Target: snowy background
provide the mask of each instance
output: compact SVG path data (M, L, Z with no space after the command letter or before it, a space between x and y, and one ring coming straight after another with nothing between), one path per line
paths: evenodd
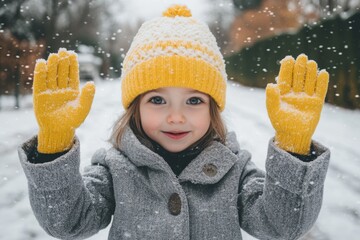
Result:
M325 104L320 122L313 138L330 148L332 154L331 161L325 184L325 189L323 205L319 218L311 232L302 239L331 240L345 239L350 240L359 239L360 231L360 111L347 110ZM21 98L21 110L13 110L14 98L1 98L3 108L0 112L0 160L1 164L0 173L0 240L25 240L34 239L39 240L52 239L39 226L30 208L27 189L27 182L17 156L17 147L23 142L37 133L37 124L33 113L31 96ZM230 130L235 131L241 146L252 153L253 160L260 168L264 169L268 141L274 133L267 116L265 105L265 93L263 89L255 89L244 87L229 81L226 110L223 114ZM89 163L92 155L99 147L109 147L107 141L113 123L123 111L120 100L120 81L96 81L97 89L92 109L84 124L76 131L81 143L82 168ZM89 239L95 240L107 239L108 228ZM249 236L244 233L244 239L254 239Z
M313 138L331 149L331 161L325 184L323 206L318 220L313 228L302 240L336 240L340 239L353 240L360 240L360 110L347 110L329 104L325 104L320 122ZM27 182L17 156L17 147L23 142L37 133L37 125L33 112L31 96L21 97L20 109L14 110L14 98L1 96L0 101L1 106L0 117L0 240L52 240L39 226L30 208L27 190ZM229 81L226 110L223 115L228 125L229 130L235 131L242 148L249 150L252 154L253 160L260 168L264 169L268 141L273 136L274 132L266 113L265 102L265 93L263 89L252 89ZM96 84L97 90L91 112L82 126L76 131L81 143L82 168L89 164L92 154L100 147L109 148L107 140L110 135L113 122L122 114L122 110L120 91L120 80L107 81L97 80ZM171 4L180 2L187 5L195 16L207 22L212 21L212 15L208 12L213 8L221 8L223 12L222 18L231 17L231 6L215 0L210 5L208 0L148 0L144 1L134 0L130 1L117 1L118 5L112 5L109 14L117 17L117 22L126 22L137 26L139 19L145 20L159 16L164 9ZM89 239L98 240L107 239L108 228ZM111 32L113 27L117 28L117 24L112 24L106 15L105 24ZM37 9L41 9L41 1L33 0ZM244 233L244 240L254 239ZM360 0L350 0L355 6ZM117 33L121 33L121 29L115 29ZM116 1L110 0L106 2L112 3ZM304 0L303 2L317 2Z

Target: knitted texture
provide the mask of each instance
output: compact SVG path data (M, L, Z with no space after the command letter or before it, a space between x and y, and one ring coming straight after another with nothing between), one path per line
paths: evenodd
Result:
M177 178L162 158L140 143L132 131L128 128L123 136L121 153L115 149L101 149L94 154L90 164L80 176L80 142L76 137L72 148L56 160L45 164L33 164L29 162L29 156L35 149L36 137L25 143L19 149L20 160L29 184L29 197L32 208L41 226L57 239L84 239L94 234L111 223L108 240L124 239L169 240L207 239L242 240L240 227L257 239L299 239L315 222L321 206L323 188L330 155L329 150L317 143L313 142L316 159L310 163L300 161L270 141L266 164L267 176L262 170L258 169L250 159L250 153L240 148L235 135L230 133L226 141L226 146L216 141L195 158ZM170 215L168 202L174 193L178 194L181 206L179 216ZM217 167L217 174L210 176L204 172L204 167L210 164Z
M290 56L286 57L282 60L277 84L268 84L266 90L266 103L268 114L275 131L275 141L280 148L289 152L305 155L309 154L312 136L319 121L321 112L324 102L328 87L329 78L329 74L324 70L317 72L317 65L315 61L308 61L308 57L304 53L297 57L296 61Z
M145 22L140 28L132 43L123 63L122 74L122 103L126 109L137 96L148 91L163 87L182 87L191 88L209 94L217 103L220 109L223 110L225 106L226 83L227 77L223 57L219 50L215 38L210 31L208 26L192 17L190 10L183 6L176 5L166 10L161 17Z
M62 152L72 147L76 127L79 127L89 113L95 92L95 87L93 83L88 81L80 92L79 88L79 69L77 56L74 52L61 48L57 54L50 54L47 61L41 59L36 62L34 73L33 95L34 111L39 126L38 141L38 151L42 153L53 153Z

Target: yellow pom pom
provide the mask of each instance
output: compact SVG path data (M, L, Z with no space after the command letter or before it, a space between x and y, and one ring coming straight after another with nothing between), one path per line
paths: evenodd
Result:
M174 5L170 7L164 12L163 11L163 16L166 17L174 17L178 16L185 17L191 17L192 15L190 10L184 5Z

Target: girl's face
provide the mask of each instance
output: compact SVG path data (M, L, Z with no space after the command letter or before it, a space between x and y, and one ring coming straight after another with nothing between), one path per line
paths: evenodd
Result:
M171 152L179 152L184 150L203 137L209 128L210 124L210 109L209 111L210 98L207 94L188 88L181 88L167 87L165 88L161 88L145 93L140 101L140 115L142 127L147 136L158 143L165 149Z

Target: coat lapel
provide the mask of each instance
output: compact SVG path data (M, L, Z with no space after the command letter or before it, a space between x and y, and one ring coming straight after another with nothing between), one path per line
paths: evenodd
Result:
M128 127L125 131L122 139L122 143L120 147L122 153L126 155L133 164L138 167L148 167L157 170L163 170L168 171L170 168L162 158L156 153L152 151L140 142L131 129Z
M179 182L189 181L196 184L214 184L220 181L224 176L233 166L237 159L236 155L228 148L219 142L215 142L207 148L185 168L179 177Z
M215 141L197 156L182 172L179 176L179 181L182 182L189 181L198 184L214 184L221 180L224 176L231 168L237 160L236 154L240 150L234 133L228 133L226 146L220 143ZM121 150L136 167L148 167L152 169L165 171L167 172L171 170L167 163L157 154L145 146L139 141L130 128L125 131L122 141Z

